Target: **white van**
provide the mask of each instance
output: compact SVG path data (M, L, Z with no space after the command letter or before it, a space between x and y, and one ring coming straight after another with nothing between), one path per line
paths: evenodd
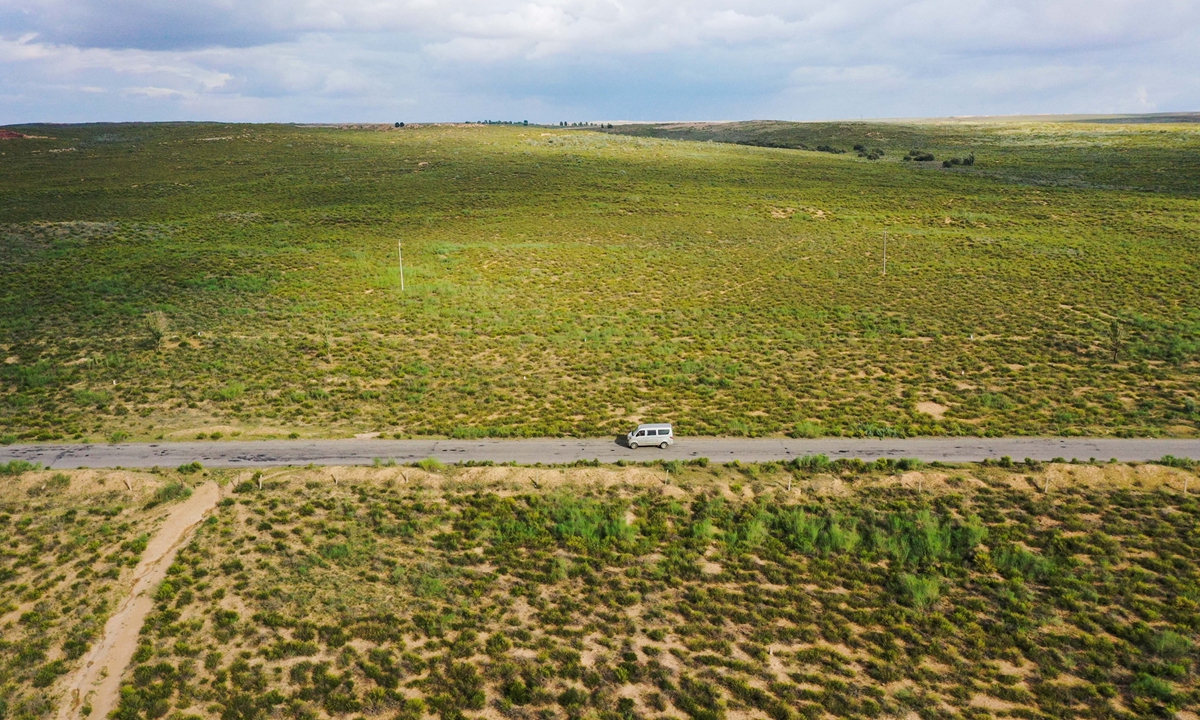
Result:
M636 449L640 446L655 446L664 449L673 444L674 438L672 425L668 423L641 424L634 430L627 434L627 444L630 449Z

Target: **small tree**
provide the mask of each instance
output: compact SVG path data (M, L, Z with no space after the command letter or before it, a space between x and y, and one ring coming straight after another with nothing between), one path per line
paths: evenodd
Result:
M1109 336L1110 348L1112 355L1112 363L1118 362L1123 343L1123 332L1121 324L1118 319L1114 319L1110 322L1109 331Z

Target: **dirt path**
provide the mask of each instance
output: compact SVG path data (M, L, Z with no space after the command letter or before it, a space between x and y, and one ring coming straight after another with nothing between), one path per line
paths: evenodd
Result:
M217 484L210 482L195 489L192 496L174 508L148 545L134 571L132 586L129 593L106 623L102 636L84 657L80 667L67 676L64 686L63 699L57 716L58 720L76 720L82 717L81 709L86 703L92 706L91 717L103 720L116 705L121 677L131 661L144 620L153 607L152 593L163 579L178 550L189 538L192 531L219 500L220 492Z

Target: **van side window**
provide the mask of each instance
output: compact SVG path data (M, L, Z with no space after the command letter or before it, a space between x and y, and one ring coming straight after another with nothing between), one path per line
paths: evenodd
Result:
M668 435L670 431L666 429L659 429L658 434L661 435Z
M635 436L636 437L642 437L646 435L646 431L642 430L643 431L638 431Z

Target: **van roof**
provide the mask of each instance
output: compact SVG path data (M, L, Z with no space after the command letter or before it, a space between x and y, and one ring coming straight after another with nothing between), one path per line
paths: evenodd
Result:
M649 423L645 424L640 424L637 429L652 428L670 428L672 427L671 423Z

